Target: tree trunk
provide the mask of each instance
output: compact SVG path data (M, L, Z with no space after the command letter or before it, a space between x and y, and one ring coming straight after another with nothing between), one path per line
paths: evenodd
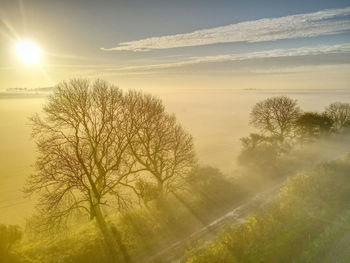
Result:
M127 251L125 246L122 243L119 233L115 227L112 228L114 229L109 229L107 224L103 216L101 208L99 204L94 205L94 214L96 218L97 223L104 237L105 242L111 258L113 263L114 262L118 262L117 257L118 253L117 255L118 247L121 252L124 259L124 262L128 263L132 262L130 257Z
M161 201L164 199L164 182L162 180L158 180L157 190L158 192L158 200Z
M101 208L99 204L94 205L94 215L96 219L97 224L102 233L105 242L110 256L112 260L112 262L117 262L117 245L115 240L108 228L108 227L102 213Z
M156 201L156 204L159 209L164 208L164 182L160 180L158 180L157 190L158 192L158 197Z
M159 180L158 181L157 189L158 191L158 199L161 200L163 199L164 195L164 186L163 181Z
M90 214L90 220L93 220L95 217L95 213L93 205L90 205L90 210L89 208L90 212L89 216Z

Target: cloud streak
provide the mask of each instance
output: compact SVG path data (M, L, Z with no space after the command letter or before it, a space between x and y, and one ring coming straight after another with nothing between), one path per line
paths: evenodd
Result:
M149 71L182 67L187 66L205 63L235 62L256 59L281 58L295 57L310 56L320 55L337 54L350 54L350 44L346 44L334 45L326 45L314 47L289 48L287 49L275 49L263 51L238 54L218 55L211 56L193 57L182 61L169 63L157 64L138 66L132 66L114 69L114 70L119 71Z
M274 49L262 51L236 54L215 55L211 56L191 57L181 61L165 63L155 64L128 66L102 65L74 64L70 65L54 64L44 66L47 69L58 69L77 70L84 70L81 72L87 72L90 74L97 71L99 75L102 72L112 72L124 75L148 74L159 73L163 70L180 68L182 67L193 66L210 63L224 63L245 61L257 59L290 58L310 56L314 56L336 54L350 55L350 43L344 43L346 44L332 45L326 45L307 47L294 48ZM0 71L9 71L16 70L16 67L0 67Z
M106 51L148 51L158 49L166 49L184 47L207 45L221 43L248 42L257 42L270 41L282 39L305 38L318 36L322 35L337 34L345 31L350 30L350 7L340 9L331 9L310 13L293 15L276 18L268 18L244 22L208 29L197 30L189 33L162 36L160 37L154 37L133 41L119 43L118 46L110 48L100 48Z

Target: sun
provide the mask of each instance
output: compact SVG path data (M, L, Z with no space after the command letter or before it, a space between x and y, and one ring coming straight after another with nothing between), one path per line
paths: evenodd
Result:
M39 61L40 55L40 50L38 46L34 43L30 41L21 41L16 44L16 52L17 54L23 61L31 63L36 63Z

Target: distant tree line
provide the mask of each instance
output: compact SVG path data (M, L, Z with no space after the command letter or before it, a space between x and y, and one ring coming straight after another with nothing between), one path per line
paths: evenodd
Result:
M253 108L250 115L250 123L261 132L259 133L253 133L248 136L241 139L243 149L238 159L241 164L246 165L253 165L259 167L271 168L278 163L277 158L282 155L289 153L292 148L298 145L312 142L318 139L330 137L337 134L346 134L350 132L350 104L346 103L338 102L330 104L323 112L314 112L302 111L298 105L297 100L284 96L279 96L275 97L271 97L257 103Z
M252 109L250 123L255 127L259 129L262 134L273 140L281 142L289 141L290 144L292 140L309 139L315 138L332 133L339 133L346 132L350 127L350 104L338 102L330 104L325 110L326 111L320 113L316 112L305 112L301 110L297 103L297 101L286 96L280 96L278 97L272 97L257 103Z

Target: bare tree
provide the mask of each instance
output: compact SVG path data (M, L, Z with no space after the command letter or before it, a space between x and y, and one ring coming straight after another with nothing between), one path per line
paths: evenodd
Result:
M327 116L333 120L333 127L335 131L339 131L346 126L350 126L350 104L348 103L347 103L336 102L331 104L327 107L325 113L326 111Z
M295 123L301 112L300 108L297 105L297 101L285 96L279 96L277 97L272 97L265 100L257 103L254 107L251 113L251 123L257 128L261 130L264 134L268 134L269 136L278 138L282 142L287 138L293 137L293 130Z
M129 95L129 100L134 102L127 105L133 105L130 111L135 129L132 136L129 140L131 153L140 166L140 169L144 169L150 173L156 182L158 190L158 196L161 200L164 194L175 191L182 187L185 182L184 178L192 169L196 162L192 136L185 132L181 125L177 123L174 115L167 114L160 100L152 96L139 93L131 92Z
M33 174L28 181L27 191L31 193L35 192L40 194L39 206L43 213L50 214L50 218L53 223L57 222L77 211L86 211L92 218L96 218L97 224L103 234L108 248L112 254L120 244L107 226L103 212L103 206L110 204L108 196L115 197L120 204L123 200L123 193L121 188L129 175L137 173L134 159L126 153L128 146L128 138L127 133L131 131L130 122L125 111L125 100L123 94L118 88L99 79L92 84L86 80L76 79L68 82L62 82L56 88L53 94L49 96L48 103L44 106L42 115L36 115L30 119L33 131L33 136L37 144L38 156L36 164L37 173Z

